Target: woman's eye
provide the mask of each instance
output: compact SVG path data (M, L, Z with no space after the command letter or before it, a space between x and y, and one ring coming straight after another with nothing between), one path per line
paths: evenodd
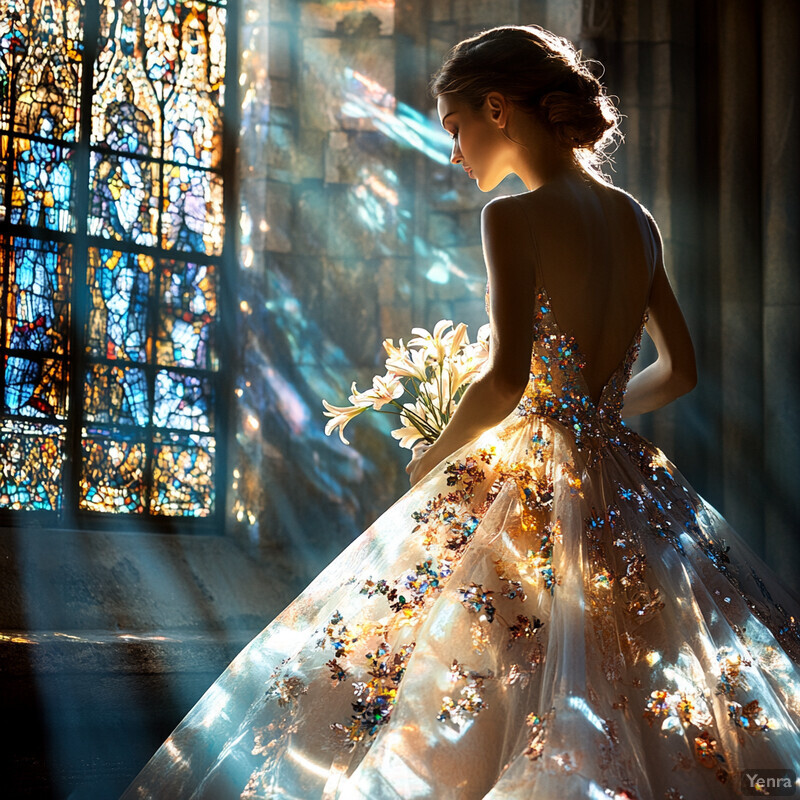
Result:
M458 132L457 131L450 135L451 140L455 140L456 137Z

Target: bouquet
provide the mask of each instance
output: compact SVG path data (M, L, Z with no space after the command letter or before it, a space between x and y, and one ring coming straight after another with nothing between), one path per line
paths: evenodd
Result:
M476 343L469 343L466 324L460 323L454 328L451 320L439 320L432 333L423 328L412 328L413 338L404 346L402 338L396 348L392 339L384 339L383 346L388 356L385 363L386 375L374 377L372 388L362 392L358 392L355 381L351 387L350 406L336 407L322 399L326 417L331 417L324 429L328 436L337 428L342 441L347 444L343 431L348 422L369 408L398 415L402 426L390 432L399 441L401 447L410 448L420 439L430 443L434 442L451 417L467 386L477 377L489 356L489 324L484 325L479 329Z

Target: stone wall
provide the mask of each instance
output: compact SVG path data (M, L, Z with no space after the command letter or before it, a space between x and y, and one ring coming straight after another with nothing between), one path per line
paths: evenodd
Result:
M493 196L525 190L515 177L487 196L448 161L452 142L442 130L426 85L449 48L461 38L499 24L538 23L577 39L581 22L580 2L354 2L339 4L276 1L244 3L241 88L243 101L241 149L242 255L238 280L242 353L231 512L231 534L267 557L282 548L299 573L310 578L408 488L404 467L411 455L387 435L397 418L365 414L348 426L350 447L323 435L322 399L344 406L353 380L364 390L383 366L382 339L410 338L412 326L432 327L439 318L467 322L472 336L486 320L484 308L485 271L480 244L480 210Z

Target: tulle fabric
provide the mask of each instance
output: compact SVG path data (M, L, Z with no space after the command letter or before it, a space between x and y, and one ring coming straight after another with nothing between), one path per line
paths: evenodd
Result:
M142 771L125 798L435 798L508 800L577 797L736 797L743 768L795 768L800 764L798 638L790 617L798 618L797 601L715 510L696 494L659 449L626 428L590 467L565 428L552 420L511 416L507 423L458 451L392 506L321 573L231 664ZM355 728L364 738L349 744L340 727L352 722L355 683L364 684L413 642L392 702L377 711L375 729ZM448 557L451 571L407 610L392 612L387 594L368 591L381 580L401 588L418 565L433 560L427 572L441 573ZM459 495L451 505L461 520L413 519L436 496L458 493L470 479L451 467L475 463L483 474L466 501ZM460 549L446 547L455 527L486 509ZM534 465L533 480L501 476L514 463ZM480 596L466 592L472 585L491 591L491 622ZM551 558L542 546L542 530L553 530ZM333 677L332 660L348 673L342 681ZM539 479L537 497L524 494ZM495 452L487 464L474 454ZM347 651L338 659L334 641Z
M543 293L529 386L518 409L502 423L446 458L357 538L241 652L154 755L123 798L275 798L305 800L553 800L593 798L690 800L741 796L742 770L800 769L800 602L718 513L694 491L662 451L621 423L618 412L642 331L595 406L588 398L574 342L560 333Z

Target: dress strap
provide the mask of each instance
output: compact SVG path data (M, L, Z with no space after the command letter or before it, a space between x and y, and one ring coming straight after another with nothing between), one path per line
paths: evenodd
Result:
M654 218L648 213L646 213L638 202L634 200L633 203L637 216L640 220L643 218L647 230L650 243L651 268L649 285L648 290L648 305L649 303L649 297L657 267L657 263L659 259L660 243L659 245L660 233Z
M537 290L544 288L542 280L540 258L537 243L533 231L525 201L519 195L509 195L517 202L521 209L526 221L532 245L534 258L534 272L535 286Z

